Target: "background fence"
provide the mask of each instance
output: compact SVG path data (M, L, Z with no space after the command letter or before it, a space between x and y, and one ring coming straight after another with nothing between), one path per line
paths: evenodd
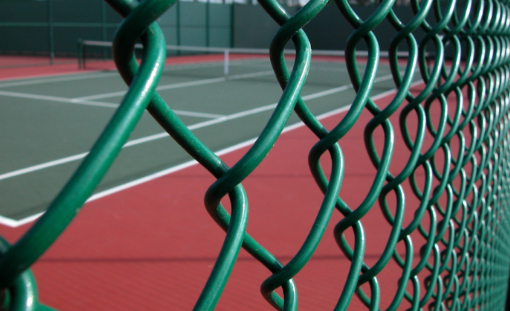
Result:
M78 39L89 40L112 41L114 33L121 19L103 0L50 0L44 1L26 0L24 1L0 1L0 54L35 55L76 56L77 52L76 44ZM158 19L167 44L174 45L209 47L267 48L279 26L264 11L260 5L229 3L178 1L169 10ZM344 50L351 27L334 5L328 5L320 13L318 17L304 27L314 49L337 50ZM381 49L387 52L393 29L388 21L384 21L373 30L381 41ZM398 6L394 9L404 22L408 21L414 16L407 6ZM376 5L358 7L357 12L361 18L368 18L376 9ZM284 6L290 14L297 12L299 6ZM423 37L424 32L418 29L415 34L417 39ZM358 49L365 50L366 46L362 42Z

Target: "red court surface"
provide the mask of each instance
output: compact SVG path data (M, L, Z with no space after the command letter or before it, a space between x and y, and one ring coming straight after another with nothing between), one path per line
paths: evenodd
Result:
M0 68L18 67L40 65L42 66L50 64L50 57L46 55L46 56L19 55L0 55ZM74 62L72 58L66 58L58 57L53 60L55 64Z
M63 58L55 59L55 65L49 65L49 59L47 58L24 56L5 56L0 56L0 72L0 80L8 80L20 78L31 78L60 75L84 73L92 71L108 70L116 70L115 63L111 60L87 60L85 69L79 69L77 59L73 58ZM190 64L200 62L215 62L224 60L223 54L214 54L210 55L182 56L168 57L164 63L167 65ZM257 55L241 54L239 55L231 55L229 59L233 60L257 57L268 57ZM33 65L39 63L41 65Z
M49 61L48 57L19 56L0 55L0 80L8 80L20 78L32 78L50 76L57 74L59 75L83 73L92 71L111 70L116 70L115 63L111 60L86 59L85 69L79 69L77 60L73 58L55 58L55 65L49 65ZM210 55L202 55L180 56L167 57L165 64L167 65L190 64L200 62L213 62L224 61L224 54L212 54ZM229 60L235 60L261 58L268 58L268 55L252 54L229 54ZM341 56L314 56L314 60L323 61L331 61L344 62L345 58ZM388 58L381 58L380 63L385 64L389 63ZM362 62L367 60L363 57L358 57L358 61ZM406 60L402 60L402 64L406 64ZM289 60L294 56L288 56Z
M87 203L68 229L33 267L39 285L40 299L43 303L60 310L191 310L198 297L214 264L224 238L224 233L209 216L203 204L204 193L215 180L203 167L196 165L185 169L91 202ZM282 134L267 158L243 183L249 199L248 233L285 264L296 254L311 227L323 197L312 177L307 164L308 151L318 140L304 126ZM344 285L350 262L336 245L333 235L334 225L344 217L335 211L323 238L311 260L295 278L299 296L299 310L333 310ZM363 128L372 117L366 110L351 131L340 142L345 158L346 168L340 195L354 210L367 194L376 171L370 163L363 142ZM270 306L262 297L259 290L261 283L272 274L243 250L242 250L216 310L272 310ZM391 227L384 219L377 203L362 220L366 235L365 263L371 266L376 262L385 247ZM402 270L391 260L378 277L381 288L381 310L391 303ZM396 128L396 139L391 171L398 173L405 164L409 154ZM418 203L405 184L406 198L405 226L411 221ZM16 228L0 227L0 233L13 243L31 224ZM221 157L227 164L232 165L250 148L246 147ZM330 129L344 117L345 113L340 113L321 121ZM419 246L423 245L423 239L413 235L414 251L413 267L419 259ZM348 310L365 310L358 298L354 297ZM384 135L378 129L374 135L379 151ZM375 101L381 107L386 106L394 93ZM392 117L392 124L397 127L399 117ZM394 205L394 195L389 195L390 206ZM404 301L400 309L404 310L410 306ZM397 248L402 255L404 250L401 242ZM347 233L348 240L353 241L350 229ZM324 160L324 168L329 169L328 161Z

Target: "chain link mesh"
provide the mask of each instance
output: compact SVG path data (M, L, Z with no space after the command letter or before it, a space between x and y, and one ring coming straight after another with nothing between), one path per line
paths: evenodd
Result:
M509 216L510 174L509 90L510 76L510 8L506 1L489 0L445 1L431 0L409 1L414 16L409 22L403 23L393 10L396 0L382 0L370 18L362 20L347 0L335 0L336 6L354 29L346 45L345 56L348 71L356 96L346 114L330 132L316 119L300 96L310 66L311 46L303 28L328 4L328 0L312 0L291 17L276 0L259 0L260 4L280 27L271 44L270 57L275 74L283 91L278 104L256 142L234 166L229 167L193 134L155 91L164 64L165 44L161 31L155 22L176 0L106 0L124 19L115 36L113 53L118 70L130 88L121 105L85 160L47 211L18 242L11 246L1 240L3 254L0 258L0 286L17 295L12 301L37 300L33 280L28 269L65 229L102 178L146 109L179 144L217 179L205 193L205 202L208 213L226 232L223 246L207 282L195 306L195 310L213 310L220 296L242 246L272 273L261 285L262 296L277 310L297 310L297 290L293 279L308 262L321 239L335 209L344 216L333 229L338 246L349 260L347 280L341 289L335 310L346 310L353 296L357 295L369 310L379 310L380 290L377 276L392 261L400 267L398 286L388 310L396 310L407 300L412 310L427 308L431 310L504 310L510 264L510 220ZM273 147L293 110L317 137L317 142L309 152L310 169L324 197L311 231L294 257L284 265L246 232L248 201L241 182L252 173ZM341 147L343 138L357 122L363 111L368 111L373 117L365 126L364 137L366 151L376 171L369 191L359 206L350 206L338 195L344 178L344 158ZM379 65L380 52L377 39L372 31L386 18L396 30L388 51L391 71L397 91L389 104L382 108L369 98ZM363 218L376 204L380 207L386 220L392 228L381 256L370 266L364 262L365 244ZM390 173L390 164L394 154L395 126L399 129L410 155L402 171ZM290 40L296 48L296 61L289 72L282 50ZM367 63L360 67L355 50L363 41L368 50ZM139 66L133 54L134 46L138 39L144 44L143 61ZM419 248L419 260L413 264L414 249L413 238L419 234L426 242ZM327 153L331 159L331 170L325 173L319 160ZM419 91L413 88L414 73L420 73L423 83ZM231 214L221 205L220 200L228 194L231 204ZM408 51L407 61L403 66L397 55L398 49ZM383 131L382 151L378 152L376 132ZM32 310L22 303L10 305L15 310ZM414 216L408 225L404 226L404 214L413 212ZM398 242L405 244L405 253L402 257L396 250ZM418 41L413 34L419 27L426 34ZM345 235L350 229L355 237L350 244ZM413 196L419 204L412 206L409 202ZM274 292L279 288L283 289L283 297ZM398 118L398 122L391 122L390 117Z

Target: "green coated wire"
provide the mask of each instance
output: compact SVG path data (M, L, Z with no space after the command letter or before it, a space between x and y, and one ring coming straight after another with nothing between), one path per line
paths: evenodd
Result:
M225 232L225 239L213 269L195 305L195 310L213 310L222 294L241 247L268 269L268 276L261 285L261 293L269 305L278 310L298 310L298 288L293 279L309 262L336 210L342 215L333 232L337 244L348 260L346 280L338 290L338 300L333 310L347 310L355 294L369 310L401 310L405 305L411 310L504 310L510 269L510 8L509 2L494 0L410 0L413 17L404 23L399 17L395 0L381 0L371 15L364 20L356 13L357 9L346 0L335 0L336 7L353 28L346 45L345 58L349 76L356 95L344 117L330 131L314 116L300 95L310 68L312 48L303 28L323 10L329 0L311 0L292 16L275 0L259 0L260 5L279 26L270 45L270 60L282 93L277 105L254 144L237 163L230 168L193 134L155 91L164 64L165 46L163 35L155 20L177 0L105 0L124 18L115 35L113 50L116 66L129 89L120 106L89 154L46 212L19 241L11 246L0 238L0 285L4 308L12 310L49 310L37 302L36 282L28 269L67 227L106 172L146 109L177 143L217 179L204 194L204 206L211 217ZM316 208L317 216L298 252L285 265L247 233L249 195L240 184L258 167L276 142L293 110L318 140L308 154L309 168L324 198ZM357 206L349 206L339 195L342 184L348 182L343 173L346 165L342 148L343 137L349 133L365 110L372 117L364 126L364 146L376 173L362 202ZM396 30L388 49L390 67L396 91L389 104L381 108L370 98L381 58L378 39L374 31L385 19ZM364 217L377 204L391 229L379 258L369 266L364 260L366 244ZM383 293L377 277L393 261L400 269L397 287L388 306L380 306ZM410 153L401 172L390 171L396 140L400 137ZM283 54L284 47L292 40L297 57L291 69ZM139 66L134 56L134 45L139 39L144 44L143 61ZM368 56L362 67L356 52L361 43L368 48ZM320 161L327 152L332 164L329 172L324 171ZM232 207L230 214L220 202L227 195ZM421 87L414 88L416 74L422 77ZM348 241L346 234L350 229L354 235L353 241ZM415 33L419 30L425 33L418 41ZM402 51L407 52L405 65L400 56ZM382 139L375 136L376 130L383 133ZM405 216L413 218L404 225ZM281 287L283 296L276 293Z

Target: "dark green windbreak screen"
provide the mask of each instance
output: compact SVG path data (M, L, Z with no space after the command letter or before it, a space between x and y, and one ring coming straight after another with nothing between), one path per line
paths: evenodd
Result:
M196 305L195 310L213 310L221 295L241 247L268 269L267 278L261 285L261 293L269 305L280 310L298 310L298 292L293 279L307 264L323 235L332 214L339 213L343 216L335 226L334 235L339 248L348 259L344 267L349 273L346 281L339 289L335 310L346 310L355 294L370 310L378 310L380 301L379 274L390 264L398 266L399 282L387 310L396 310L407 304L411 310L504 310L510 265L510 131L509 106L510 100L510 7L506 1L490 0L457 1L411 0L408 8L413 18L400 20L395 0L383 0L375 7L371 15L361 18L346 0L330 3L351 26L345 50L345 61L356 96L347 112L334 128L327 129L313 116L300 96L310 65L311 47L303 28L328 5L328 0L312 0L291 16L275 0L260 0L260 5L279 26L270 47L273 69L283 91L275 109L256 142L234 166L228 167L186 127L155 91L165 57L165 36L154 21L175 4L175 0L106 0L124 18L114 37L114 56L116 64L129 89L120 106L89 154L46 212L19 241L12 245L3 242L0 260L0 282L6 307L17 310L29 309L28 303L36 300L34 283L28 269L63 232L109 168L144 111L148 111L179 144L217 179L204 194L206 208L212 218L226 232L224 244ZM317 185L324 194L315 222L300 249L291 260L283 264L246 232L248 217L248 197L241 182L254 171L271 149L293 111L317 137L316 144L310 149L308 163ZM343 137L358 123L360 114L365 111L371 113L372 119L364 125L364 148L377 172L372 180L370 191L358 206L348 205L338 193L347 179L344 175ZM373 30L385 20L394 30L387 49L396 91L388 104L381 108L370 97L380 59L380 40ZM364 217L373 208L381 209L383 216L380 221L389 223L392 228L383 252L373 266L365 263ZM401 171L390 171L390 161L399 150L395 148L395 135L401 135L409 155ZM282 56L285 45L292 40L296 51L295 64L289 69ZM143 61L140 66L132 56L133 47L139 39L144 44ZM330 157L332 165L326 173L321 165L320 157ZM227 212L219 201L228 195L232 212ZM415 72L424 80L418 89L412 87ZM366 46L368 57L356 57L356 48ZM413 221L403 224L404 215L411 215ZM405 58L397 58L397 52L405 51ZM424 34L418 38L413 34L418 30ZM397 245L404 247L404 252L397 252Z
M51 50L57 56L75 56L77 52L77 43L79 39L85 40L112 41L114 33L121 19L115 11L102 0L25 0L21 1L0 1L0 54L47 55ZM159 18L158 22L165 36L166 43L172 45L204 46L219 47L231 47L231 39L232 5L202 2L179 1ZM102 56L102 52L95 56Z

